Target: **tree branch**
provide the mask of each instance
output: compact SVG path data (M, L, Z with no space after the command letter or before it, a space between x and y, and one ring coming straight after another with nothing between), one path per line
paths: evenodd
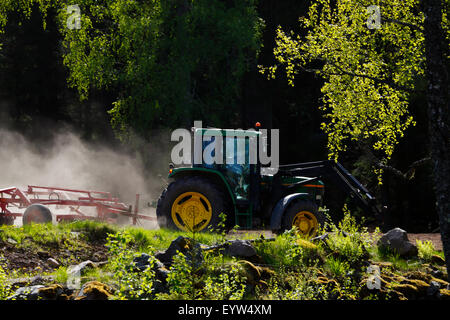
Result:
M380 161L376 162L375 165L379 168L390 172L396 176L408 181L413 179L415 176L415 172L416 168L429 162L431 160L430 156L425 158L421 159L414 162L410 165L408 170L404 173L398 169L394 167L384 164Z
M369 79L379 83L383 83L388 85L392 87L393 88L407 92L414 92L414 90L410 88L397 84L391 79L382 79L375 77L367 75L351 72L344 70L339 66L332 62L328 60L326 62L332 65L338 69L340 73L326 73L329 75L343 75L343 74L352 76L357 77Z
M409 27L409 28L423 32L423 28L419 26L405 22L396 19L384 18L382 16L381 21L381 23L386 22L388 22L398 24L400 25Z

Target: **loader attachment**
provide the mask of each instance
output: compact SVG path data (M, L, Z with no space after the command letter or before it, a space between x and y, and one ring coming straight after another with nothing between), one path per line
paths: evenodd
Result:
M336 162L329 160L321 161L302 163L283 165L279 165L279 173L283 175L302 176L325 178L329 178L343 189L346 193L350 195L365 212L378 216L382 212L375 206L375 199L363 185L338 162Z

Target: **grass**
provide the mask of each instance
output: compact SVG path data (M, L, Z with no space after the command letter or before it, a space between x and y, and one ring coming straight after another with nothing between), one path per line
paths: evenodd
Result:
M255 299L325 299L330 295L347 299L356 299L360 291L358 274L364 278L368 263L386 262L390 263L388 269L400 274L411 271L424 270L424 262L430 263L436 254L442 257L443 253L436 251L431 242L417 242L419 252L418 256L408 260L392 253L378 249L371 241L367 230L363 228L348 214L344 214L343 220L337 225L328 225L328 240L313 243L300 237L292 230L278 236L271 241L253 241L258 257L254 272L264 274L263 269L268 268L272 270L266 278L257 279L239 269L233 270L230 266L239 266L233 258L221 256L218 252L205 252L204 259L203 273L198 275L196 282L203 289L198 291L199 297L213 299L220 296ZM193 233L163 229L151 230L129 226L123 227L88 220L68 223L36 225L20 227L0 226L0 241L8 241L18 248L26 248L26 252L35 252L30 250L41 250L51 252L69 252L69 255L59 255L60 267L45 274L53 276L58 283L68 283L67 269L69 265L81 262L78 253L82 250L101 249L113 239L125 241L116 253L108 247L108 263L97 268L87 270L82 274L81 283L94 280L110 284L119 283L124 288L132 286L132 293L138 297L141 293L140 284L151 282L153 276L149 273L140 278L133 278L138 274L130 269L133 257L143 252L151 254L158 250L166 250L173 240L180 236L189 237L205 245L214 245L231 238L250 239L255 235L248 234L198 233ZM181 297L191 289L185 288L191 281L184 282L175 277L170 282L178 287L167 298ZM5 278L17 278L22 274L20 270L3 270L0 276L3 280L3 292L8 289L4 288ZM252 277L252 288L240 291L242 283ZM191 276L191 270L181 264L179 268L184 269ZM24 277L33 275L23 272ZM326 232L321 230L319 234Z
M350 270L350 266L348 262L344 261L342 261L338 258L329 257L326 261L325 264L325 269L330 276L337 279L344 279L347 275L347 274Z
M192 233L180 231L167 230L167 229L150 230L134 227L122 227L94 221L85 220L68 223L60 223L56 225L48 224L32 224L21 227L7 226L0 226L0 240L7 242L13 240L16 242L18 247L26 247L34 244L36 248L41 246L52 247L57 247L73 245L75 246L82 242L88 242L97 241L102 242L106 241L107 235L116 233L125 230L133 237L133 244L137 250L145 250L150 247L160 250L167 248L173 240L179 236L192 237ZM211 233L195 233L195 239L199 242L208 245L219 243L222 239L221 234Z

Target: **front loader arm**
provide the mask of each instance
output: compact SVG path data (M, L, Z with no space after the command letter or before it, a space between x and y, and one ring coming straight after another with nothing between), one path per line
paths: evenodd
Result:
M331 179L356 201L363 210L372 214L379 215L380 211L376 206L375 199L363 185L352 175L338 162L336 162L329 160L322 161L283 165L279 166L279 170L282 174L291 175L299 175L303 176L327 178Z

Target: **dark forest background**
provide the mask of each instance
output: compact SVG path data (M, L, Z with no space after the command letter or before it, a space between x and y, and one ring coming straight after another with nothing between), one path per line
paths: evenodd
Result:
M58 30L54 12L49 11L46 29L42 28L42 15L38 9L32 11L31 18L25 19L21 14L11 12L1 41L3 48L0 52L0 127L20 132L35 143L44 146L51 143L55 132L62 129L75 132L88 142L106 144L118 149L127 150L112 128L108 112L115 97L114 92L105 90L92 90L88 100L80 101L78 92L67 85L68 71L62 61L61 35ZM212 116L171 124L186 127L193 124L192 120L202 120L205 126L252 128L256 121L261 121L263 128L280 128L280 164L321 160L327 159L327 136L319 129L323 118L319 109L322 81L310 73L298 73L295 87L290 87L282 74L273 80L268 80L257 70L257 65L269 66L275 63L273 52L276 28L280 25L286 30L298 31L298 18L307 12L309 1L284 0L260 0L257 6L257 14L265 23L261 40L262 44L258 58L245 72L238 86L236 117L218 120ZM438 228L438 219L435 208L430 163L418 167L412 179L403 178L389 170L384 173L382 185L378 185L376 176L368 165L366 154L358 149L341 155L340 162L364 184L387 209L381 221L366 216L368 222L380 224L386 229L396 226L401 227L410 232L430 232ZM405 173L412 162L427 157L429 150L427 135L427 119L425 96L418 93L410 99L410 111L417 122L416 127L410 127L398 146L389 165ZM329 184L326 191L326 205L338 215L345 199L338 186ZM155 123L148 132L166 128L165 123ZM193 73L189 81L201 81L202 73ZM144 159L151 163L151 155L146 154L147 150L143 149ZM166 174L167 167L157 167L161 174ZM152 133L143 138L152 144ZM225 77L224 73L216 73L216 77ZM170 114L171 110L166 110L165 114ZM363 214L355 209L357 215Z

